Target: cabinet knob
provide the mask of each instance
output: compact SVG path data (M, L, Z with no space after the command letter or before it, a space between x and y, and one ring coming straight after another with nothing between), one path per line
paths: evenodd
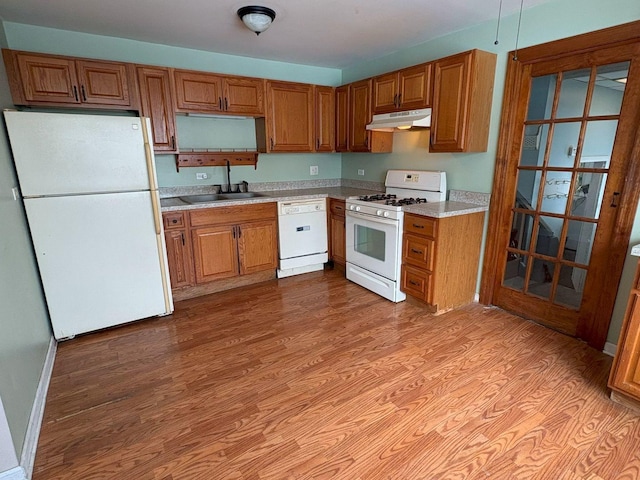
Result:
M173 224L177 224L178 222L178 220L177 219L173 219L172 222Z

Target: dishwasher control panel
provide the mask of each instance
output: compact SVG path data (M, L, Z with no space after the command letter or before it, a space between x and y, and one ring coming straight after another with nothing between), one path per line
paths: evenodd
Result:
M279 215L289 215L309 213L325 211L326 209L326 203L325 199L316 200L284 202L278 202L279 206Z

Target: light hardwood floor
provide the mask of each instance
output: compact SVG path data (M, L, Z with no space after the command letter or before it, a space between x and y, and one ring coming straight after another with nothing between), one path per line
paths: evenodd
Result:
M393 304L344 279L339 272L326 271L278 280L181 302L173 316L144 321L62 343L58 350L37 454L34 479L216 480L229 479L549 479L640 479L640 417L609 400L606 385L611 359L578 341L496 309L473 305L436 317L409 303Z

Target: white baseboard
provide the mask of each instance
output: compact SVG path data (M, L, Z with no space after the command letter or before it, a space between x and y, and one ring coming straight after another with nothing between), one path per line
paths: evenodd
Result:
M616 353L617 349L617 344L614 344L610 342L606 342L604 347L603 352L604 353L613 357Z
M0 480L28 480L25 472L23 468L19 466L7 471L0 472Z
M31 479L33 472L36 452L45 406L47 393L52 373L57 347L57 343L54 337L51 337L49 346L45 360L31 413L30 418L25 437L20 463L24 476L18 478ZM5 480L2 476L0 480Z

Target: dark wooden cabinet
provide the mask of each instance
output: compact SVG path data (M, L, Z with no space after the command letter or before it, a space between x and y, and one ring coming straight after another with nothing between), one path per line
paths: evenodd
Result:
M53 106L74 106L87 108L138 109L135 75L132 64L97 60L91 60L7 50L2 50L11 88L13 100L16 105Z
M191 248L191 243L187 232L184 212L168 212L163 214L163 218L165 233L165 241L169 271L172 289L194 285L193 258Z
M445 58L434 62L434 86L432 123L430 131L430 152L482 152L487 150L496 60L495 54L477 50L467 52Z
M441 218L433 218L407 213L404 218L403 249L403 261L401 275L401 289L407 294L424 302L435 312L441 313L474 301L484 220L484 212Z
M170 69L165 68L138 66L137 71L140 93L142 114L151 120L154 151L161 153L177 153L178 149L176 136L175 105L171 85Z
M373 94L372 103L373 114L388 113L398 111L426 108L431 105L431 78L432 64L427 63L374 77L372 83Z
M274 81L267 81L267 111L266 116L267 144L266 148L268 152L311 152L315 151L314 102L314 85Z
M324 86L315 86L315 121L316 139L315 150L318 152L331 152L335 150L335 88Z
M371 99L372 79L367 79L350 84L349 93L349 105L348 110L349 114L348 131L348 151L355 152L372 152L376 153L385 152L391 152L393 140L393 132L368 131L365 126L370 123L372 119L371 104Z
M612 398L640 412L640 260L636 269L635 280L631 290L614 360L608 386L613 390ZM623 396L617 395L619 392Z
M349 123L349 85L339 87L335 89L335 121L336 151L340 152L347 151L349 147L348 143Z
M329 199L329 259L336 264L343 266L346 264L346 244L345 201L336 199Z
M259 78L237 77L182 70L174 70L174 76L176 99L176 111L188 113L194 112L205 113L238 114L253 116L264 116L264 80Z
M275 202L255 205L234 206L195 210L189 213L193 246L193 257L196 283L200 284L216 280L250 274L267 270L275 270L277 266L277 212Z

